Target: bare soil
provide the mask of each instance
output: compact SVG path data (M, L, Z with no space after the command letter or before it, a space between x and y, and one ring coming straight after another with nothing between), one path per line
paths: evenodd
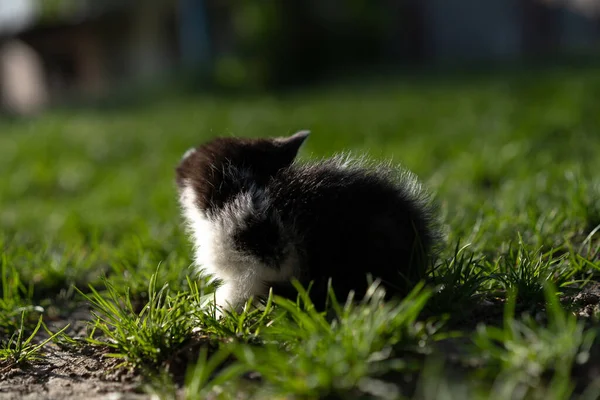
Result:
M126 368L115 368L121 361L106 357L98 351L93 349L74 352L62 350L53 345L49 345L42 360L22 368L8 366L5 371L0 371L0 399L84 399L88 400L105 399L150 399L149 395L143 394L140 390L141 379Z
M43 349L41 360L30 362L23 366L15 366L0 362L0 400L17 399L83 399L87 400L106 399L150 399L149 395L143 394L141 388L142 378L130 369L118 366L122 361L105 355L106 351L96 347L84 345L63 347L50 342ZM46 321L50 331L57 332L68 324L67 335L72 338L81 339L86 336L88 322L91 316L87 306L77 306L67 315L48 316ZM42 331L36 340L41 341L48 337Z

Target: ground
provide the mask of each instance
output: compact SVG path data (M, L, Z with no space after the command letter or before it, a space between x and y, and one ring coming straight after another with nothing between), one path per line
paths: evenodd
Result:
M136 389L139 385L139 380L120 372L109 371L116 364L114 360L107 361L101 354L92 352L90 354L62 351L49 347L43 361L24 369L18 368L12 368L1 375L2 381L0 385L0 399L31 399L46 398L50 399L81 398L84 394L86 399L99 399L106 398L109 393L112 398L135 399L145 399L150 397L141 393L136 393Z
M378 398L443 398L586 399L600 397L600 347L598 343L600 244L600 115L597 111L600 79L592 67L549 68L459 76L408 75L356 84L333 85L285 94L227 96L215 94L192 95L174 91L146 96L144 102L109 104L102 107L65 107L28 120L0 119L0 249L0 398ZM384 301L375 286L371 297L357 304L333 304L325 315L313 310L308 301L293 302L273 296L264 306L217 320L207 302L214 288L190 276L191 249L176 202L174 167L187 149L216 135L263 136L287 135L304 128L313 131L301 153L302 158L329 156L342 150L368 154L375 159L390 159L417 174L433 194L445 235L425 281L405 298Z

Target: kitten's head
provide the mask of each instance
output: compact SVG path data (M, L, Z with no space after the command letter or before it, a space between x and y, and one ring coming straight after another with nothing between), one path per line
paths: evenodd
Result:
M176 169L176 181L180 191L190 186L195 190L197 206L203 210L220 209L234 195L247 188L250 184L263 185L280 170L292 164L302 144L309 135L309 131L300 131L289 137L251 139L247 138L217 138L212 140L186 152Z
M249 296L266 294L264 282L281 281L289 279L297 268L298 258L289 233L282 222L277 211L272 205L267 183L280 170L292 164L300 147L309 134L306 130L285 138L259 139L227 138L217 138L187 152L176 169L176 179L179 191L179 199L187 224L190 228L195 245L195 260L197 265L209 275L213 275L229 284L224 301L235 304L245 301Z

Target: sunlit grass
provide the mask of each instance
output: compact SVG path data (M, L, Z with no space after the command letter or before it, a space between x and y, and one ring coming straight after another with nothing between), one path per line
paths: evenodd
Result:
M597 320L584 321L571 313L578 311L569 296L594 287L600 273L600 118L597 108L600 80L593 69L557 73L466 81L395 80L384 84L340 87L287 95L265 95L234 99L211 96L166 96L138 107L105 110L61 109L27 121L0 121L0 243L1 254L0 333L3 357L13 365L32 363L42 356L47 337L40 334L43 320L66 315L76 306L89 306L92 316L86 341L77 340L78 346L98 346L146 376L149 390L168 396L181 387L188 398L229 397L248 392L260 398L286 397L391 398L574 398L595 393L593 379L575 377L573 371L593 371L597 335ZM186 149L216 135L265 136L287 135L302 128L313 131L301 153L303 158L328 156L338 151L368 152L373 158L391 159L415 172L434 193L446 235L425 282L406 298L384 302L375 286L367 300L353 304L331 300L326 314L317 313L304 295L296 302L273 295L261 306L218 318L209 301L214 287L190 279L191 248L178 213L173 168Z

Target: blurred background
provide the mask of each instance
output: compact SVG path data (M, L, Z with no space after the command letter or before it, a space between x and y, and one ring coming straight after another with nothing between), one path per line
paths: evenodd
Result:
M540 62L593 58L600 48L600 0L275 0L145 0L0 0L0 88L1 108L5 114L32 114L56 104L109 97L117 93L148 85L177 84L199 92L214 88L244 90L283 89L344 77L395 73L408 69L441 71L475 66L482 67Z

